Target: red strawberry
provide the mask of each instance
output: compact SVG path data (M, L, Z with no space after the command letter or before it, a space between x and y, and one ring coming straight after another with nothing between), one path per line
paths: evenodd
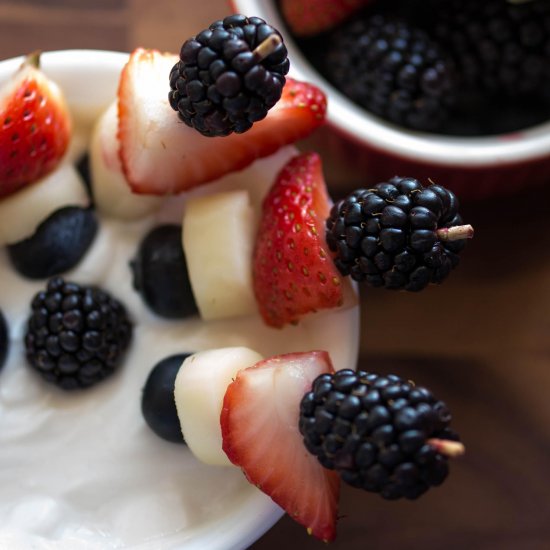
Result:
M334 371L329 355L324 350L276 356L262 361L253 366L240 371L225 393L221 417L223 449L232 463L242 468L248 480L268 495L294 519L307 528L309 533L327 542L335 537L340 480L336 473L321 466L315 457L306 450L298 427L300 402L304 394L311 389L313 380L320 374Z
M61 92L57 85L47 78L38 68L39 54L31 54L14 76L0 91L0 198L11 194L46 175L56 167L66 150L70 139L71 127L70 117Z
M183 191L218 178L230 172L245 168L257 158L267 156L283 146L306 136L323 123L326 110L326 98L320 90L312 85L288 79L279 102L270 110L266 118L258 122L247 132L223 137L206 137L181 122L168 103L169 73L179 57L150 50L139 49L133 52L122 73L118 94L120 157L128 183L135 193L164 195Z
M281 0L281 10L287 23L295 35L300 36L312 36L328 30L336 26L369 2L369 0Z
M256 239L253 260L253 278L254 290L261 315L268 325L275 327L297 322L301 316L319 309L340 306L343 301L342 279L333 263L325 241L325 222L331 205L323 177L321 159L317 153L305 153L290 160L280 173L264 201L261 221Z

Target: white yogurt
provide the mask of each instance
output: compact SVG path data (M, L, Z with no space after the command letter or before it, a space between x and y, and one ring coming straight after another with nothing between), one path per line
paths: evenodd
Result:
M268 328L257 315L203 323L198 317L182 321L164 320L150 313L132 286L129 264L144 233L157 223L169 221L180 223L185 203L177 199L160 212L135 224L103 218L94 244L78 267L64 277L83 284L97 284L125 303L135 324L132 345L117 373L91 389L68 394L42 381L38 374L25 364L22 341L32 296L46 284L22 279L13 269L4 251L0 253L0 304L9 325L11 341L8 359L0 377L0 549L99 549L122 548L156 549L181 548L244 548L280 517L281 511L261 492L249 484L236 467L213 467L199 463L185 446L169 443L157 437L145 424L140 409L142 388L151 368L160 360L172 354L226 346L245 345L266 356L287 352L328 349L337 368L354 366L358 348L358 307L354 306L311 315L298 325L279 330ZM253 183L256 207L279 166L293 152L287 149L271 159L260 161L242 173L193 192L201 193Z

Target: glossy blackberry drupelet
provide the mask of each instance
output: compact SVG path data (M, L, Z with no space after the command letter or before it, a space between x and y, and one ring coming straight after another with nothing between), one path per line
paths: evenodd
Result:
M5 362L7 356L9 345L9 337L8 330L5 318L1 310L0 311L0 369L2 368Z
M536 0L516 4L503 0L439 0L434 3L434 22L432 28L434 36L450 51L465 79L474 88L491 92L498 96L516 96L520 94L538 94L546 90L547 97L550 97L550 0Z
M401 20L397 20L379 14L355 20L341 28L331 39L327 52L325 70L328 77L338 89L351 99L371 112L385 119L406 127L426 131L438 131L446 120L456 99L457 89L453 64L444 51L422 31Z
M233 132L241 133L251 128L253 123L264 118L269 110L280 99L289 65L286 47L282 42L268 55L262 59L254 53L255 49L272 35L281 36L274 28L258 17L247 17L236 14L215 22L182 45L179 62L171 70L169 99L171 107L178 113L180 119L206 136L225 136Z
M133 286L138 291L149 308L158 315L168 318L183 318L197 314L198 310L191 287L188 271L182 244L182 225L166 224L154 228L142 239L135 257L130 263L133 276Z
M97 232L98 224L94 213L91 209L69 206L57 210L41 223L33 235L26 239L7 247L8 254L14 268L23 276L32 279L46 279L64 273L77 265L86 253L93 242Z
M31 304L32 311L28 323L25 338L26 354L29 364L40 373L45 380L56 385L65 390L70 390L92 386L113 373L119 365L130 343L132 334L132 324L123 305L106 292L98 288L79 285L57 277L49 281L45 290L37 293Z
M465 245L465 239L447 242L439 240L437 229L461 225L462 219L458 212L458 202L454 194L441 186L431 185L425 189L417 179L394 177L389 182L380 183L369 189L358 189L334 205L326 222L326 238L328 246L334 254L334 263L343 276L350 275L355 281L367 283L372 286L413 291L420 291L430 283L441 283L458 264L459 258L458 254Z
M331 374L320 375L314 382L311 390L301 400L299 427L306 447L327 468L336 470L344 481L355 487L378 493L386 499L417 498L431 487L441 484L448 475L448 460L426 441L431 438L458 440L457 436L448 428L452 416L445 404L435 399L430 391L394 375L382 376L365 372L347 369Z
M163 439L176 443L185 443L182 433L174 398L175 379L183 362L190 354L177 354L165 358L157 363L150 372L143 389L141 405L142 414L147 424L153 432Z

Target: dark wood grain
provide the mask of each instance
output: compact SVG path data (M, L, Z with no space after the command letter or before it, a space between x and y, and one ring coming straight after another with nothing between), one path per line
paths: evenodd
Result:
M96 49L127 50L129 32L128 21L130 13L128 0L101 0L97 1L61 0L46 1L28 0L0 0L0 59L20 55L36 50L47 50L87 48Z
M416 295L366 289L362 291L362 320L361 365L376 372L396 372L430 388L452 408L456 426L467 447L467 455L453 464L449 481L417 502L385 502L381 498L349 488L343 490L338 540L329 547L336 549L424 549L540 550L550 548L550 302L550 188L537 188L512 197L463 205L464 218L476 227L476 236L462 255L462 265L445 284ZM184 39L228 12L226 0L199 2L187 0L0 0L0 59L37 49L92 48L127 50L141 46L177 51ZM251 548L258 550L273 550L283 548L318 549L324 546L307 536L304 529L285 517Z

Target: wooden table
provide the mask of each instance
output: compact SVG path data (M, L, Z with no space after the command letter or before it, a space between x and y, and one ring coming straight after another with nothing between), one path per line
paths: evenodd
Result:
M476 236L462 255L462 265L445 284L416 295L367 289L362 292L363 325L361 364L376 372L397 372L433 389L440 398L446 400L454 414L454 424L467 446L467 456L453 463L451 476L442 488L431 491L418 502L386 502L378 497L344 487L338 538L331 549L442 549L532 550L550 548L550 210L550 189L527 189L519 196L463 205L464 218L476 227ZM94 48L128 51L139 45L177 52L183 40L228 12L226 1L152 0L0 0L0 60L37 49ZM322 544L309 538L301 528L286 517L252 547L256 550L273 550L281 548L319 549Z

